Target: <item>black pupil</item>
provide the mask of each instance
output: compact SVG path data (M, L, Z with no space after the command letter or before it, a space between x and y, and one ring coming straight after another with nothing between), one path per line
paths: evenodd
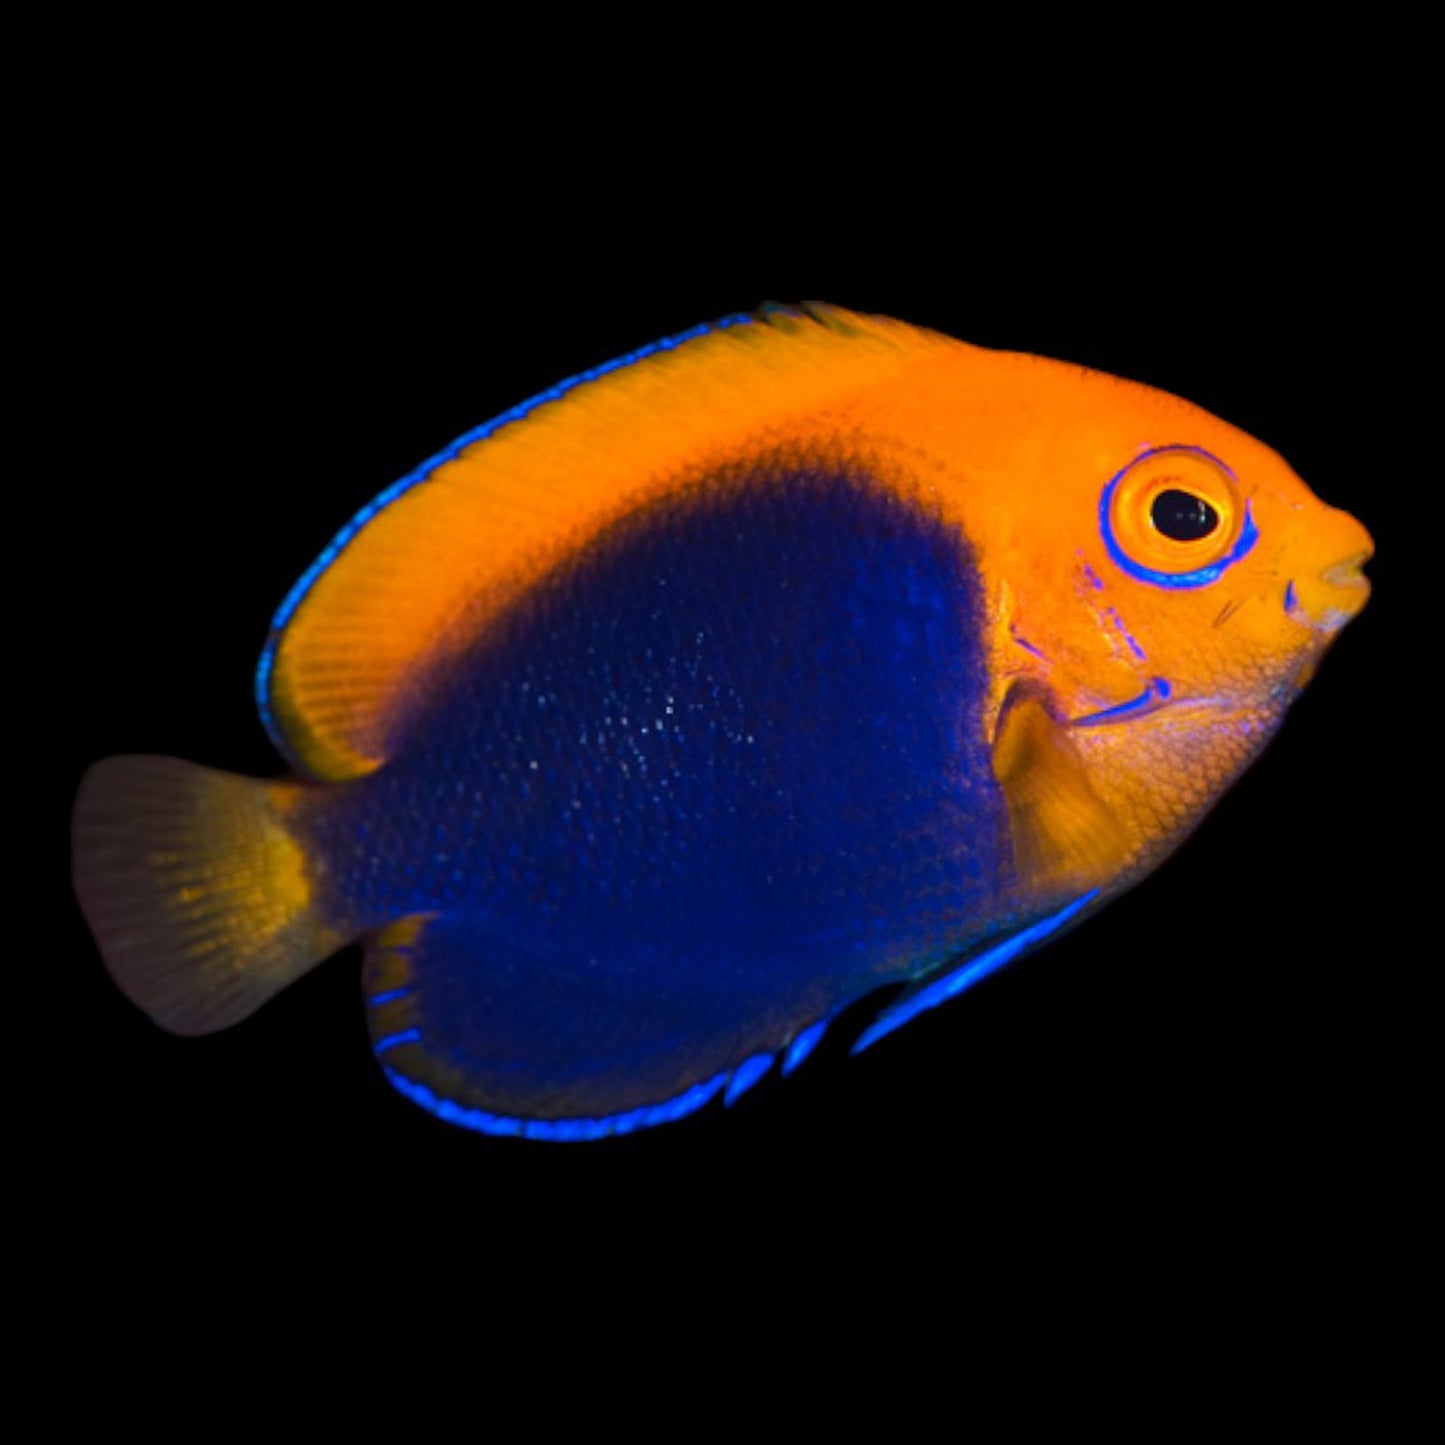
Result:
M1155 528L1166 537L1180 542L1197 540L1208 536L1219 526L1220 518L1214 508L1202 498L1182 490L1168 489L1156 496L1151 505L1151 519Z

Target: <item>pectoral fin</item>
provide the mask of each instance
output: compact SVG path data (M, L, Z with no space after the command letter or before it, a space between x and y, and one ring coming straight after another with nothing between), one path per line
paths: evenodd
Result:
M1076 895L1104 885L1123 868L1131 851L1123 828L1093 787L1067 728L1048 708L1046 694L1033 686L1019 685L1004 702L994 740L993 771L1006 799L1016 868L1020 881L1034 893Z

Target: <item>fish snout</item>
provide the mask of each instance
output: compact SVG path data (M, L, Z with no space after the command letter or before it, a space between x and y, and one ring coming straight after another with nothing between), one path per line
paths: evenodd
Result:
M1363 609L1370 595L1370 584L1362 569L1374 554L1374 545L1369 533L1356 519L1344 512L1333 511L1328 514L1327 533L1322 550L1329 560L1315 572L1303 574L1292 580L1286 594L1286 608L1295 619L1319 631L1332 634L1343 627Z

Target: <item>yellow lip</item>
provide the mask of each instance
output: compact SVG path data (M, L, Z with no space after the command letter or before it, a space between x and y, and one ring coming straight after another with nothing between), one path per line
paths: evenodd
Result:
M1360 613L1368 601L1371 589L1362 569L1374 554L1373 541L1364 527L1347 513L1331 510L1325 516L1321 549L1331 560L1314 575L1302 575L1294 580L1291 613L1296 619L1325 634L1334 634Z

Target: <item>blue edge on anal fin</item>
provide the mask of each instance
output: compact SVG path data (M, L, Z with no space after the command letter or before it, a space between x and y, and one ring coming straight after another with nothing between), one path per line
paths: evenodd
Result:
M554 1120L528 1119L499 1115L459 1105L382 1064L388 1080L402 1094L443 1120L487 1134L563 1142L588 1141L621 1135L679 1119L700 1110L721 1092L728 1107L764 1077L776 1058L781 1058L781 1075L788 1076L814 1051L839 1009L803 1029L780 1054L758 1053L665 1101L608 1116ZM945 1002L989 976L1066 924L1099 894L1096 889L1075 900L1061 910L1014 935L922 987L908 992L884 1012L855 1042L850 1052L856 1055L926 1010ZM416 1030L407 1030L375 1045L378 1055L392 1044L418 1041Z

